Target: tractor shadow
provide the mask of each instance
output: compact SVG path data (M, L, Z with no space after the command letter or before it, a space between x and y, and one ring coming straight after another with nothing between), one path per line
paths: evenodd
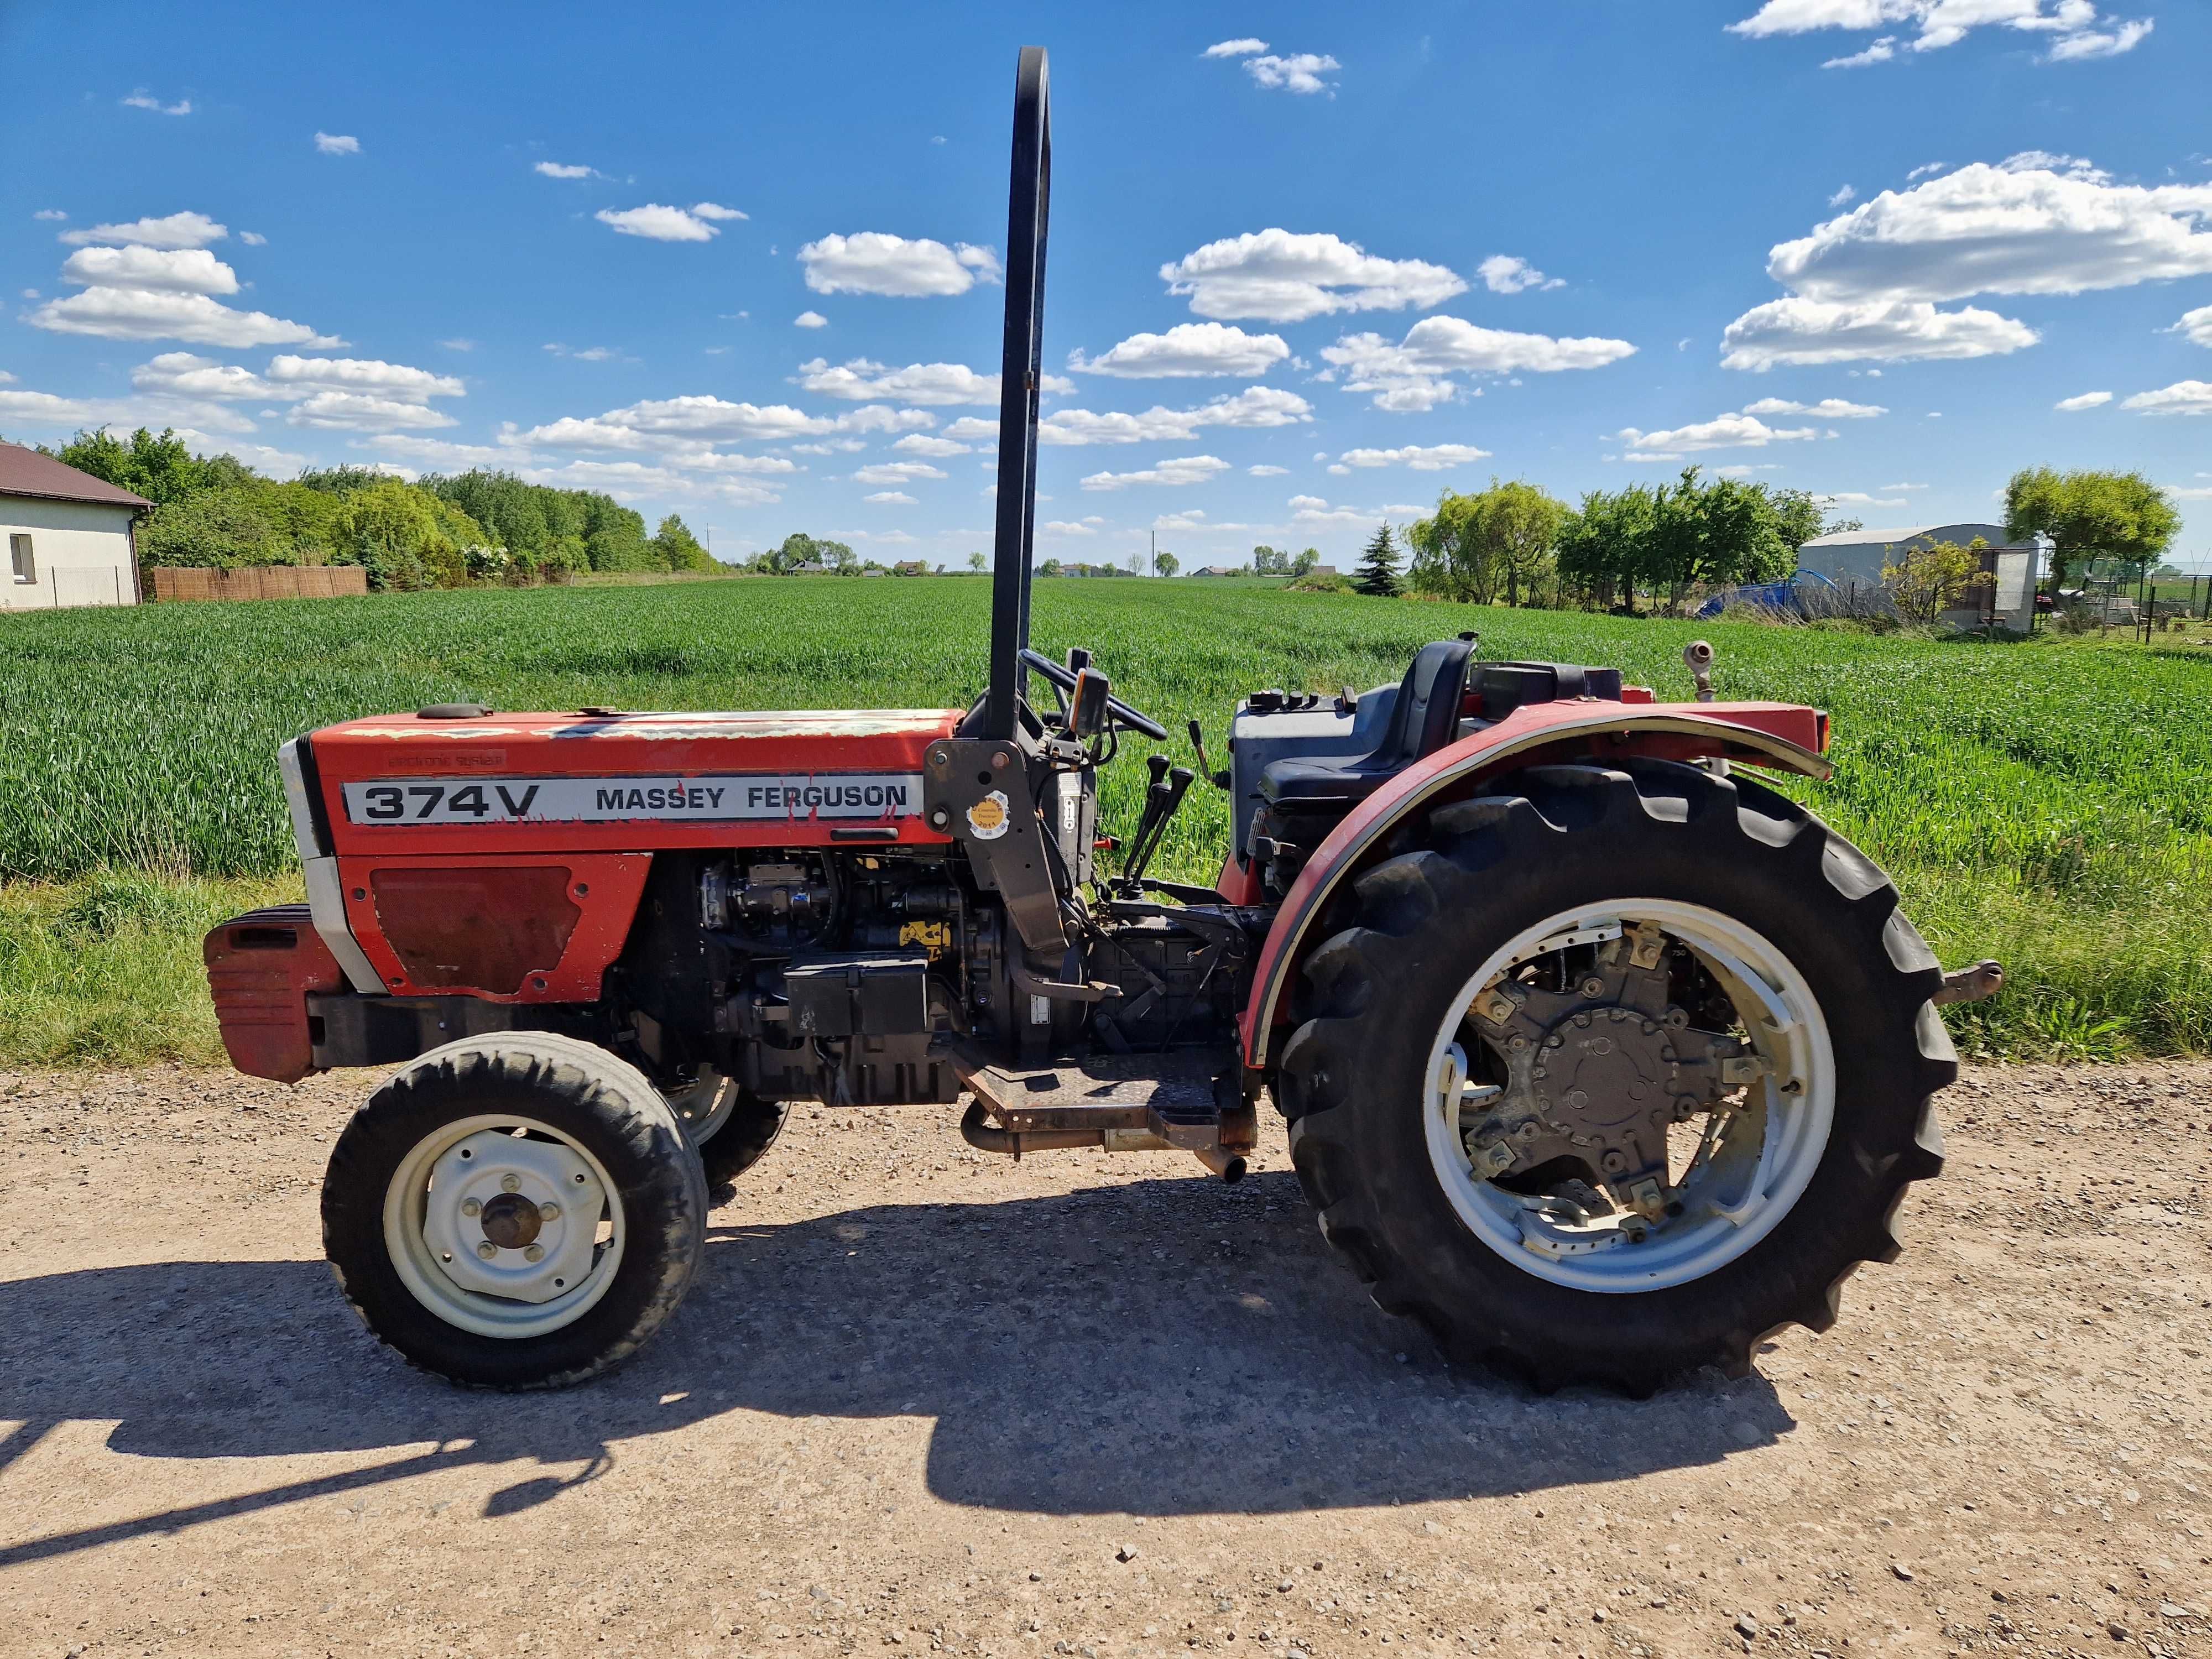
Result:
M53 1427L68 1420L114 1420L109 1449L138 1456L196 1458L387 1452L372 1466L0 1551L0 1566L441 1468L532 1461L552 1473L493 1492L483 1512L506 1515L549 1500L608 1468L620 1443L745 1410L800 1417L933 1417L926 1478L933 1495L957 1504L1047 1513L1267 1513L1528 1492L1704 1464L1779 1439L1794 1424L1768 1382L1700 1376L1641 1403L1579 1390L1550 1396L1449 1367L1416 1328L1380 1314L1323 1246L1290 1176L1267 1173L1231 1188L1200 1177L1138 1181L1032 1200L867 1206L793 1223L746 1224L741 1199L715 1214L702 1269L678 1317L633 1362L599 1382L562 1394L515 1396L462 1392L413 1373L367 1335L316 1261L185 1261L83 1271L0 1284L0 1472Z

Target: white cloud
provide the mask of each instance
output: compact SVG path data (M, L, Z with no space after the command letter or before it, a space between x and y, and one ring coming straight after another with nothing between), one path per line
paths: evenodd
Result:
M883 397L914 405L996 405L1000 399L1000 377L953 363L911 364L898 369L860 357L835 367L819 357L799 365L794 383L819 394L854 400ZM1074 384L1060 376L1045 375L1044 391L1072 392Z
M851 475L855 482L868 485L894 485L908 483L920 479L944 479L949 475L941 469L924 462L877 463L857 470Z
M2032 151L2000 164L1974 163L1902 191L1885 191L1863 205L1770 251L1768 274L1794 295L1841 305L1875 300L1942 301L1984 294L2065 294L2212 273L2212 185L2122 185L2077 159Z
M62 234L59 240L66 245L81 246L96 244L135 244L155 248L177 249L202 247L228 236L228 228L203 214L187 210L161 218L143 218L133 222L101 224Z
M300 427L373 432L441 428L454 424L452 417L422 403L405 398L341 390L317 391L295 405L287 417L289 423Z
M46 222L66 221L68 216L66 211L55 209L39 210L32 216L36 221Z
M1949 47L1978 27L2001 27L2051 38L2046 61L2059 62L2116 55L2130 50L2152 31L2152 22L2100 19L2092 0L1766 0L1753 15L1728 26L1729 32L1753 38L1792 35L1823 29L1874 30L1891 23L1917 27L1908 49L1922 52ZM1896 54L1899 36L1884 36L1853 57L1827 60L1826 68L1887 61Z
M432 398L462 396L465 389L461 380L413 367L378 360L334 358L310 358L281 353L271 359L266 379L275 386L372 393L420 403Z
M243 312L227 307L205 295L97 286L67 298L50 301L24 319L33 325L53 331L125 340L178 339L195 343L235 349L271 344L341 345L337 337L319 336L305 325L257 312Z
M695 395L644 401L591 417L564 417L519 434L521 441L551 447L614 452L702 450L720 441L777 442L816 436L838 430L838 422L784 405L759 406L750 403L731 403L712 396Z
M1261 428L1291 425L1311 419L1311 405L1297 393L1255 386L1233 396L1224 396L1193 410L1174 410L1158 405L1140 414L1065 410L1044 417L1039 423L1039 443L1060 446L1177 441L1189 438L1205 425Z
M465 353L471 352L476 349L478 342L463 336L438 340L435 343L446 349Z
M1086 359L1079 349L1071 352L1067 366L1075 371L1134 379L1222 376L1258 377L1290 356L1286 342L1273 333L1250 334L1233 325L1208 322L1176 325L1163 333L1140 332L1127 337L1096 359Z
M1258 477L1266 477L1288 475L1290 469L1282 466L1267 464L1252 465L1247 469L1249 476Z
M1267 52L1267 41L1253 38L1240 38L1216 43L1205 50L1201 56L1207 58L1243 58Z
M1846 182L1827 198L1827 205L1832 209L1844 206L1856 198L1856 192L1853 185Z
M2193 343L2203 346L2212 347L2212 304L2185 313L2173 326L2173 331L2180 333Z
M1443 444L1426 447L1409 446L1389 449L1357 448L1343 453L1339 460L1347 467L1370 468L1402 465L1419 472L1441 471L1490 457L1492 453L1466 444Z
M167 250L144 246L83 246L65 259L61 273L64 280L77 285L228 295L238 292L239 284L234 270L203 248Z
M1181 486L1206 483L1229 468L1229 463L1210 454L1158 461L1152 468L1123 473L1102 471L1082 478L1081 488L1095 491L1115 490L1133 484Z
M827 325L828 319L817 312L810 309L799 314L793 320L794 326L809 329L817 329Z
M2094 391L2058 400L2053 406L2057 410L2072 412L2100 407L2112 402L2114 394L2108 391Z
M1932 176L1943 172L1948 164L1940 161L1918 166L1910 170L1907 174L1908 182L1916 182L1924 178Z
M539 161L533 165L533 171L540 175L556 179L570 180L605 178L605 174L587 165L559 163L549 161Z
M91 403L45 392L0 389L0 416L46 424L97 424L103 416Z
M1321 79L1322 75L1342 69L1339 61L1328 54L1299 53L1288 56L1262 55L1247 58L1243 66L1258 86L1264 89L1284 89L1300 95L1334 92L1333 83Z
M410 434L393 434L377 436L373 441L375 448L400 455L429 467L465 471L474 467L513 468L529 453L518 446L491 446L463 444L447 440L423 437Z
M164 105L159 98L139 88L119 101L123 106L143 109L164 115L176 117L187 116L192 112L193 106L189 100L180 100L173 105Z
M266 245L267 238L261 234L251 231L240 232L240 240L243 244L249 246L261 246Z
M1002 275L998 258L991 249L963 243L951 246L930 239L908 239L882 232L861 232L850 236L830 234L801 246L799 252L809 289L821 293L852 293L905 297L949 296L968 292L977 282L999 283Z
M1499 375L1523 372L1547 373L1599 368L1632 356L1637 349L1628 342L1601 337L1565 338L1482 328L1458 318L1443 316L1422 319L1395 344L1372 332L1346 336L1320 355L1344 375L1345 391L1372 393L1376 407L1419 412L1455 398L1459 389L1452 376L1462 374Z
M1838 492L1823 492L1823 498L1832 507L1900 509L1911 504L1904 497L1881 498L1865 492L1841 491ZM1725 471L1734 471L1739 469L1720 469Z
M284 393L260 375L241 366L227 365L187 352L162 353L131 371L133 387L149 393L222 401L267 401L283 398Z
M890 447L896 452L939 458L972 453L972 445L943 437L917 433L900 438Z
M1831 397L1814 404L1769 397L1747 405L1743 412L1752 416L1809 416L1824 419L1860 419L1878 417L1889 412L1885 406L1857 404Z
M863 500L872 503L884 504L917 505L917 498L899 490L883 490L866 495Z
M973 416L963 416L955 420L945 429L944 435L951 439L978 442L994 447L999 433L998 422L993 420Z
M1946 312L1925 301L1874 301L1860 304L1838 304L1790 297L1756 307L1731 323L1724 331L1723 364L1731 368L1761 372L1779 365L1808 366L1867 361L1899 362L1970 358L2006 354L2035 344L2040 337L2033 328L1990 311L1972 307Z
M1393 260L1367 254L1360 246L1328 233L1295 234L1274 228L1209 243L1159 270L1170 294L1189 296L1194 313L1214 319L1255 318L1279 324L1335 313L1370 309L1427 308L1466 290L1466 282L1445 267L1419 260Z
M1073 537L1089 537L1097 534L1096 524L1079 521L1056 520L1045 522L1039 526L1040 533Z
M2151 414L2212 415L2212 382L2197 380L2184 380L2165 388L2131 395L2120 405L2124 409Z
M629 210L599 210L593 216L619 234L665 242L708 242L720 234L718 228L682 208L657 204L647 204Z
M2111 29L2086 31L2061 37L2053 42L2046 57L2050 62L2076 61L2118 56L2130 51L2153 31L2155 21L2148 18L2118 22Z
M361 152L361 144L357 137L345 135L334 135L318 131L313 135L314 147L319 153L331 155L356 155Z
M1861 52L1826 59L1821 67L1832 69L1844 69L1870 66L1891 61L1896 54L1896 38L1892 36L1881 36L1873 40Z
M1476 269L1490 292L1510 295L1532 289L1550 290L1565 287L1564 279L1550 278L1523 258L1500 253L1486 258Z
M749 216L744 211L714 203L702 201L693 204L690 210L692 215L702 219L723 222L748 220Z
M1636 462L1672 460L1693 453L1717 449L1765 447L1772 441L1813 441L1820 436L1817 428L1776 428L1747 414L1724 414L1711 421L1689 424L1681 428L1646 432L1632 428L1624 428L1616 435L1625 447L1625 459Z

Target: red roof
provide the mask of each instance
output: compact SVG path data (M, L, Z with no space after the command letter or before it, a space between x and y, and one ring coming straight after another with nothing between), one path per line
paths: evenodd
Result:
M0 495L23 496L136 507L150 507L153 504L143 498L33 449L15 444L0 443Z

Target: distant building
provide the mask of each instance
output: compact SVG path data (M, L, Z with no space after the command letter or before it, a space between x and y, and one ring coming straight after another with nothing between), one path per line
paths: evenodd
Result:
M1214 565L1196 568L1188 573L1191 577L1226 577L1249 574L1249 571L1247 568Z
M1317 563L1303 574L1310 576L1333 577L1340 574L1336 567L1331 564Z
M1814 538L1798 549L1799 569L1817 574L1848 592L1869 593L1883 587L1883 567L1898 563L1904 552L1948 541L1964 548L1978 537L1990 544L1982 563L1993 580L1968 607L1946 614L1944 620L1963 627L1994 623L2024 634L2033 626L2035 593L2051 543L2040 534L2020 544L2008 542L2003 526L1980 521L1842 532Z
M0 544L4 544L6 563L0 567L0 609L15 610L137 604L141 599L133 529L136 520L152 502L28 447L0 442Z

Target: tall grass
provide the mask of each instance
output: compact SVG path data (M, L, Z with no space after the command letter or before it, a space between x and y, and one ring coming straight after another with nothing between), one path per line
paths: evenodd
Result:
M1838 776L1827 785L1786 785L1893 872L1914 915L1947 962L1999 956L2012 981L1996 1002L1954 1013L1966 1046L2003 1054L2176 1052L2212 1046L2212 658L2081 645L1955 643L1722 623L1686 624L1293 593L1252 584L1086 580L1040 581L1032 632L1042 650L1091 646L1123 696L1176 730L1194 714L1218 744L1237 694L1268 685L1323 690L1395 681L1421 642L1480 629L1484 655L1614 665L1670 696L1687 695L1680 648L1697 633L1715 641L1720 696L1812 702L1832 711ZM0 927L19 933L106 871L260 882L288 875L295 861L273 759L283 739L339 718L465 699L506 708L963 706L982 688L989 588L980 578L753 580L33 613L0 618L0 882L62 884L6 892ZM52 971L60 1002L104 996L181 928L150 919L133 925L145 949L57 955L0 954L0 981ZM1211 877L1228 838L1225 797L1194 790L1160 854L1163 872ZM1108 771L1104 821L1126 831L1140 807L1145 772L1132 763ZM20 1021L0 1025L0 1051L24 1057L81 1039L35 1038Z

